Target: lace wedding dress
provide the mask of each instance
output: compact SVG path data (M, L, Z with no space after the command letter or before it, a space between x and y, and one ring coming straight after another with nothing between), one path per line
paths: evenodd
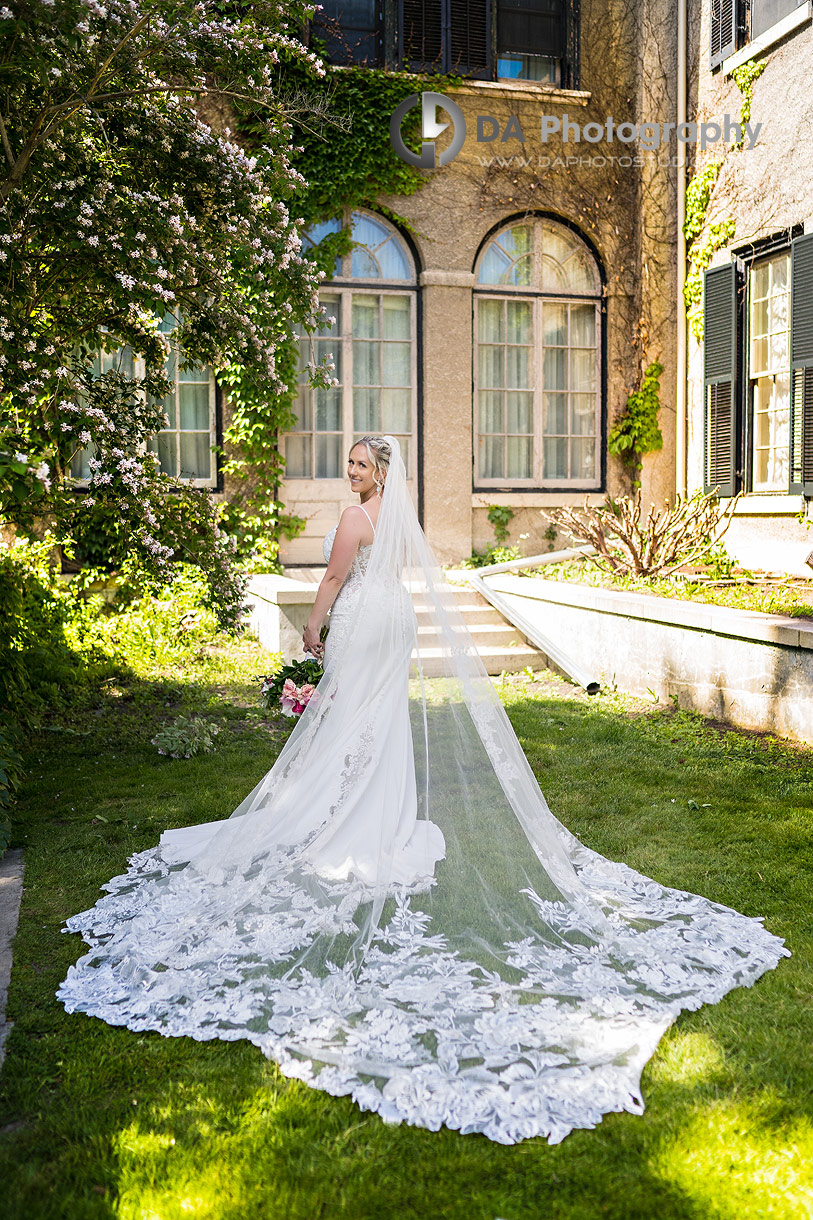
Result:
M415 517L396 440L388 437L392 456L373 544L360 549L331 613L324 678L272 768L229 818L164 834L156 848L137 854L95 907L66 921L90 946L57 991L66 1008L134 1029L205 1039L248 1039L278 1063L283 1072L397 1122L480 1133L506 1144L539 1134L556 1143L575 1128L594 1127L608 1111L642 1112L640 1073L662 1035L682 1010L718 1001L733 987L752 984L788 951L759 921L696 895L664 886L586 848L552 816Z

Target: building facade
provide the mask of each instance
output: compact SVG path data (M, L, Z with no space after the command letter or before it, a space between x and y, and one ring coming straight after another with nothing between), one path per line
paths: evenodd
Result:
M811 575L804 558L813 548L813 534L809 530L813 484L813 150L811 143L813 116L809 87L813 65L813 5L792 0L750 0L749 6L696 3L690 10L691 57L697 65L691 105L698 122L736 111L743 101L735 75L749 66L758 73L753 83L750 120L763 126L753 148L732 150L723 157L708 149L697 168L720 158L706 226L719 225L726 236L704 277L703 341L688 340L687 469L677 473L693 487L719 488L722 498L742 494L725 544L745 565Z
M674 370L675 294L675 171L673 165L648 166L631 143L608 137L576 141L585 126L669 118L674 107L668 76L648 78L642 46L674 59L674 31L665 10L657 30L639 6L565 0L371 5L326 3L321 32L337 62L466 72L466 80L446 93L465 119L466 138L456 158L426 173L423 189L408 198L381 197L381 210L348 216L357 246L336 268L322 295L336 323L314 339L315 354L333 353L341 386L331 391L300 390L297 429L283 438L288 470L280 498L307 521L305 532L282 548L287 565L320 563L322 537L349 499L343 469L352 440L366 431L389 431L403 438L413 494L427 533L442 560L455 561L494 541L487 508L496 503L512 507L511 540L524 533L527 554L550 547L550 528L540 509L600 497L625 485L623 472L607 455L607 430L651 359ZM668 497L674 486L674 378L662 381L664 451L647 460L643 483L648 497ZM436 142L438 160L453 136L450 123ZM409 222L401 231L385 217L394 213Z

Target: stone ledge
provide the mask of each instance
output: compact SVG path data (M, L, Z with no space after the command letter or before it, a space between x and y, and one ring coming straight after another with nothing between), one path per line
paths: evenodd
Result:
M806 623L788 616L774 615L627 592L518 576L496 575L486 580L498 592L624 617L650 621L758 643L813 650L813 621Z

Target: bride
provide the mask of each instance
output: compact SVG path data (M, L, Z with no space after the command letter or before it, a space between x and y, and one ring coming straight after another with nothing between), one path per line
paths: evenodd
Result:
M330 610L324 677L272 768L229 818L163 834L156 848L137 854L95 907L66 921L92 948L69 972L57 994L67 1008L135 1029L204 1039L251 1040L285 1073L378 1113L387 1121L481 1133L506 1145L539 1134L556 1143L575 1128L593 1128L608 1111L643 1112L639 1075L663 1033L682 1010L718 1001L735 986L751 985L789 951L755 919L688 892L669 889L586 848L552 816L417 521L396 438L368 436L353 445L347 467L358 501L325 538L326 568L304 636L305 649L321 657L320 628Z

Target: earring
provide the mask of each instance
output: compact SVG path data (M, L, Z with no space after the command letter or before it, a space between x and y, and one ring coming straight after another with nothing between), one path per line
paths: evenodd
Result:
M377 478L374 479L376 485L377 491L378 496L381 497L383 491L384 481L383 479L380 480Z

